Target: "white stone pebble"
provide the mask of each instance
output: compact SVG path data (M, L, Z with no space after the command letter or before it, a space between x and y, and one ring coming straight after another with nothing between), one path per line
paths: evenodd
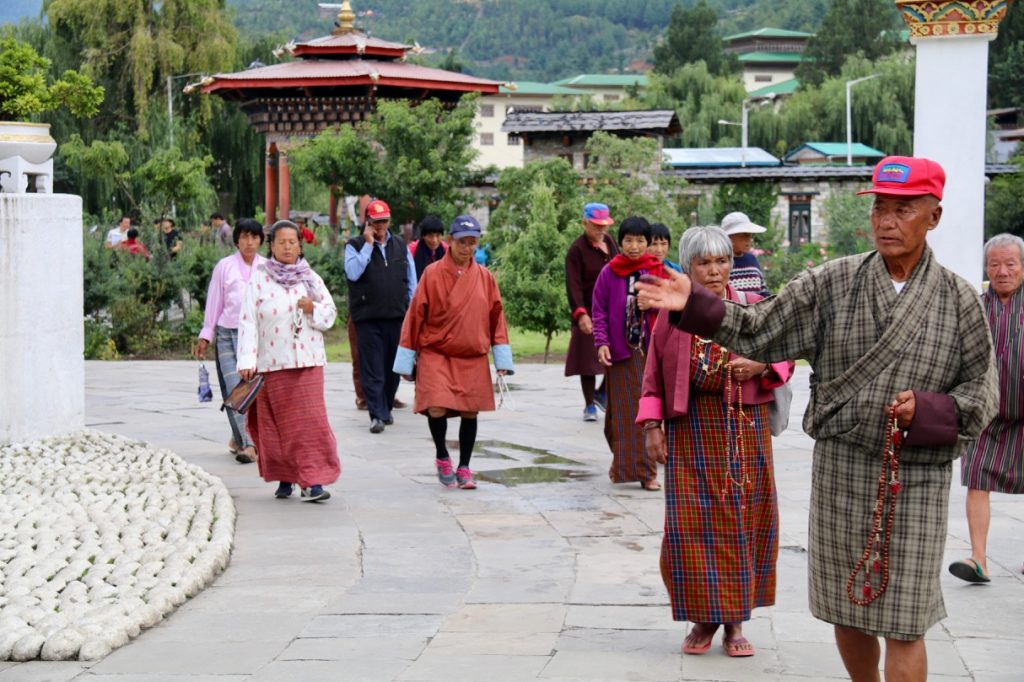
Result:
M131 640L212 582L228 563L234 531L235 509L224 483L168 451L113 435L86 430L74 436L0 446L0 480L5 481L0 496L0 660L97 660Z

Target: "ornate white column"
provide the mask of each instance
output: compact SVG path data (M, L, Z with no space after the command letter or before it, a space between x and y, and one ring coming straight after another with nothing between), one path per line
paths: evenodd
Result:
M929 242L941 263L980 288L983 276L984 207L988 49L1012 0L894 0L911 32L911 43L917 47L914 136L914 155L927 157L939 162L947 172L943 219L940 226L929 235Z

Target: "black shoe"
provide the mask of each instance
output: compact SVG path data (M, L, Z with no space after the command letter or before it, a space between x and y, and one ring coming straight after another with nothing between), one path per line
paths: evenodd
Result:
M314 485L309 488L302 491L303 502L314 502L325 501L331 497L330 493L320 485Z
M382 420L383 424L386 426L390 426L394 424L394 420L391 416L389 418Z
M383 432L385 427L385 423L378 419L373 419L371 422L370 431L371 433L378 434Z
M293 489L292 483L286 482L280 482L278 487L275 493L275 497L279 499L284 499L290 497L292 493Z
M607 410L607 394L603 391L596 391L594 397L594 403L601 411L606 412Z

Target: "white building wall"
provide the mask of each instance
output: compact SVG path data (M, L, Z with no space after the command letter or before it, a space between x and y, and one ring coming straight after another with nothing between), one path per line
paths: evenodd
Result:
M0 193L0 443L17 442L71 433L84 428L84 372L82 206L80 197L56 194L20 194Z
M523 145L510 142L508 133L500 132L509 108L520 107L538 107L544 111L549 111L554 98L546 95L522 95L510 93L480 97L475 123L476 129L473 146L480 153L473 165L476 168L485 168L492 165L500 169L511 167L521 168L524 164L524 154Z
M795 67L789 67L770 65L766 66L756 65L744 65L742 76L745 89L749 92L790 80L795 77ZM766 80L757 80L760 76Z

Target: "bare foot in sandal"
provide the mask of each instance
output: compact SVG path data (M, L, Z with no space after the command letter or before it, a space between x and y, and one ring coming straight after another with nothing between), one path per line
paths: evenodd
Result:
M723 649L727 656L732 657L747 657L755 655L755 649L750 643L742 634L742 624L726 624L722 645Z
M683 654L698 655L706 653L710 648L715 634L719 628L719 624L713 624L695 623L685 639L682 648Z

